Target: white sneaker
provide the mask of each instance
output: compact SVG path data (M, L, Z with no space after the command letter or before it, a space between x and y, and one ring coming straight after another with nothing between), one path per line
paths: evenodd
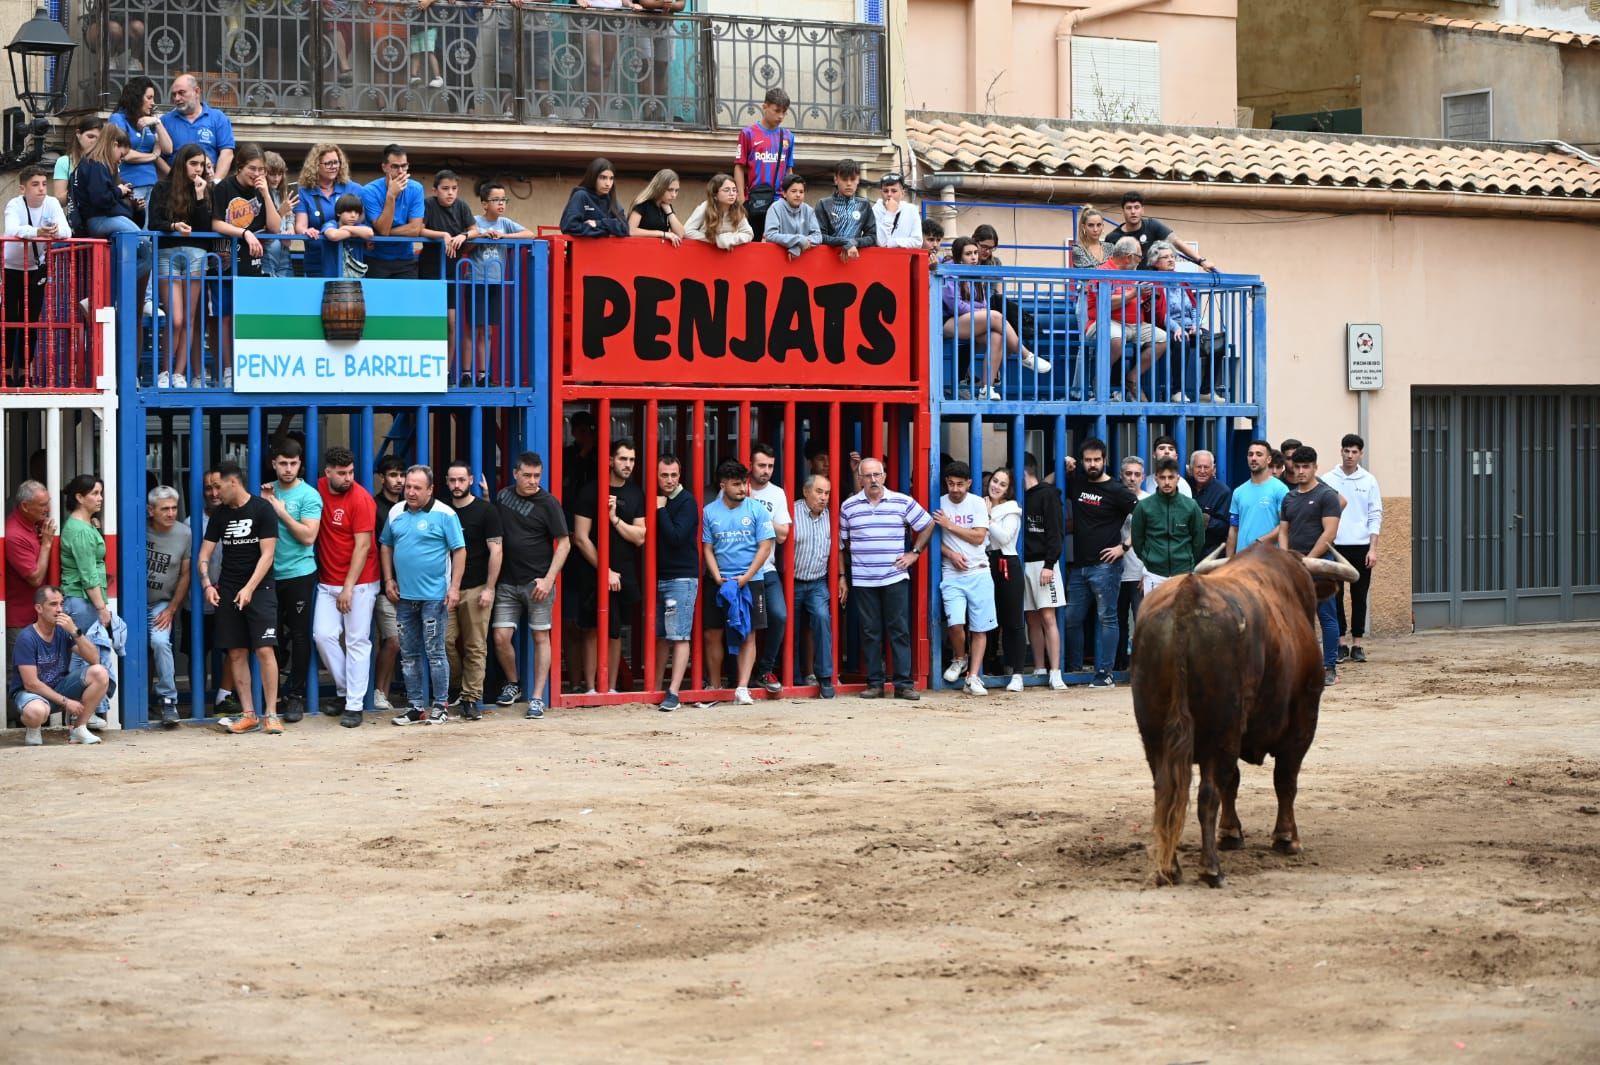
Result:
M1031 352L1027 352L1022 356L1021 361L1022 366L1038 374L1046 374L1050 372L1052 364L1049 360L1036 356Z
M945 682L955 684L965 672L969 661L967 656L961 656L953 661L943 674Z
M748 706L753 705L754 701L748 687L739 687L735 689L734 701L736 705Z
M1018 693L1024 691L1024 679L1021 673L1013 673L1006 687L1007 692Z
M24 745L29 746L39 746L43 745L42 732L42 727L27 727L25 731Z
M172 386L171 376L167 371L163 371L157 374L156 387L164 389Z
M93 731L100 731L106 727L106 721L104 717L92 714L86 723L87 727Z
M230 391L233 387L233 372L230 367L222 372L222 387Z
M989 387L986 391L985 398L991 401L998 401L1003 399L1002 395L995 387Z
M393 711L394 708L386 694L380 690L374 693L373 700L374 710L385 712Z
M442 76L436 76L428 81L428 87L435 89L443 87L444 83Z
M171 378L171 387L180 389L188 387L188 381L184 375L175 373Z
M1186 403L1190 402L1189 397L1183 391L1179 391L1172 394L1170 401L1176 403Z
M103 742L85 727L80 725L72 729L69 735L69 743L91 745Z
M1048 676L1050 685L1053 690L1060 691L1066 690L1068 686L1065 682L1059 670L1050 670Z
M1044 668L1035 668L1032 672L1033 677L1046 677L1050 671Z
M969 675L966 679L964 687L966 693L976 696L987 696L988 691L980 676L976 675Z

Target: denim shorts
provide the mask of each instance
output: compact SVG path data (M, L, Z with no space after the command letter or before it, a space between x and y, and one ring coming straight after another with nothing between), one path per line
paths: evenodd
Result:
M496 588L491 620L491 628L515 628L526 613L530 629L536 631L549 631L552 627L553 608L556 597L556 587L552 587L550 595L540 602L533 599L533 581L525 584L500 583Z
M694 577L658 581L657 622L658 637L674 643L692 639L698 582Z

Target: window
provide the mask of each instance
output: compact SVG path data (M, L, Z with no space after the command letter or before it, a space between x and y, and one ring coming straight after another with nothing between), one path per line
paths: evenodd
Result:
M1444 139L1485 141L1492 140L1492 112L1491 91L1486 89L1470 92L1446 94L1442 97L1442 129Z
M1162 118L1159 45L1154 42L1130 41L1090 37L1073 37L1071 46L1072 120L1123 122L1160 122Z

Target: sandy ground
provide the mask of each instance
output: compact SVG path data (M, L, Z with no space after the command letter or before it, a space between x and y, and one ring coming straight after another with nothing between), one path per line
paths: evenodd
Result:
M0 740L0 791L9 812L0 917L0 1057L9 1062L613 1062L620 1061L1589 1062L1600 1052L1600 628L1574 628L1385 640L1324 699L1321 729L1300 782L1301 858L1282 858L1266 849L1274 807L1268 771L1246 766L1240 798L1248 849L1224 855L1227 887L1150 888L1145 850L1150 788L1125 689L973 699L944 694L917 704L787 702L664 715L643 707L425 728L345 730L313 718L279 739L205 733L111 735L100 749L21 749L19 732ZM1183 858L1192 871L1197 834L1191 818Z

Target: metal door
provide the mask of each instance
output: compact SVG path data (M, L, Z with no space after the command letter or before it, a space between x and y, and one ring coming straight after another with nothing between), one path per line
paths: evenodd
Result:
M1413 541L1413 598L1416 629L1586 620L1600 616L1600 511L1594 486L1600 483L1600 391L1473 391L1439 392L1417 390L1412 402Z

